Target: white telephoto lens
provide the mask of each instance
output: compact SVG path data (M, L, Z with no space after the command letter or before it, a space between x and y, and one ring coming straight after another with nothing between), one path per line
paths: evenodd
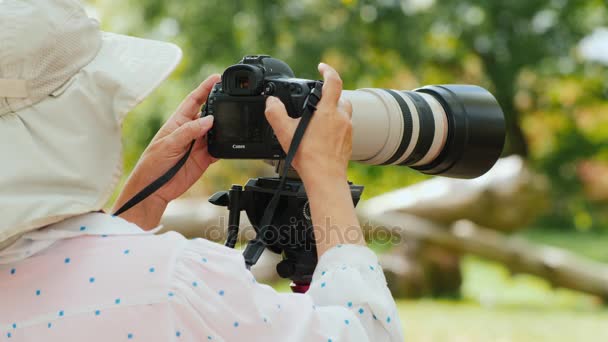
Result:
M433 114L435 131L434 132L433 141L426 155L418 162L412 165L415 166L427 165L438 157L446 143L448 132L448 125L446 112L438 101L430 95L422 93L421 96L424 97L427 102L430 106Z
M373 165L425 165L433 161L441 152L445 145L448 133L448 126L446 113L439 102L430 95L406 91L367 88L354 91L343 91L342 98L348 100L352 103L353 111L352 119L353 125L353 153L351 159L360 162Z

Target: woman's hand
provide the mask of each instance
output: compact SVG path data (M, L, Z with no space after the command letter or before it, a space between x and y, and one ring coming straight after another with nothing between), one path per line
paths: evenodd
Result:
M161 176L178 162L185 155L193 140L196 141L189 158L180 171L166 184L156 192L134 207L119 216L138 225L144 229L151 229L158 226L161 217L168 203L181 195L191 187L202 175L209 166L217 160L208 153L207 146L207 141L204 137L213 124L213 116L199 118L200 109L206 100L214 84L220 81L220 75L212 75L192 91L158 132L142 155L114 206L113 212L118 209L140 191Z
M318 70L324 76L324 84L321 99L308 127L292 164L300 176L305 182L318 177L321 169L325 178L346 180L346 172L352 151L352 107L350 102L340 99L342 90L342 80L336 71L328 65L321 63ZM275 97L268 97L266 105L266 116L284 150L288 151L293 136L300 119L294 119L288 116L283 103Z
M352 105L347 101L341 100L342 82L337 72L327 64L319 64L319 71L324 78L322 97L307 129L294 159L293 165L304 182L310 205L317 250L319 256L335 245L344 243L365 245L365 241L358 222L346 177L347 167L352 151ZM266 116L284 150L288 150L293 136L300 119L294 119L289 117L282 102L270 96L266 105Z

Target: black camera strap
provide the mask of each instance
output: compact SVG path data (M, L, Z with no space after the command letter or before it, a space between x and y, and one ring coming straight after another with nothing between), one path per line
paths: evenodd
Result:
M186 163L190 155L194 145L195 141L192 141L189 148L184 156L173 166L164 174L153 182L147 186L134 196L128 201L119 209L112 215L117 216L125 212L135 206L158 190L172 179L177 173Z
M304 104L300 121L296 129L286 156L284 162L279 184L263 214L262 218L256 238L250 241L247 245L243 254L247 268L254 266L267 246L263 239L271 225L281 194L286 182L287 174L293 160L314 112L316 111L318 102L320 101L322 94L322 88L323 82L318 81L308 96Z

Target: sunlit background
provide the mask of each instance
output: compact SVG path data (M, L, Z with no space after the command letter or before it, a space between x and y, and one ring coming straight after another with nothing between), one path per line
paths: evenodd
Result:
M172 77L128 118L124 125L125 169L130 170L153 135L185 95L211 73L218 73L247 54L268 54L286 61L300 78L317 78L316 65L321 61L331 64L342 74L346 89L369 87L412 89L426 84L469 83L481 85L494 93L506 113L508 137L504 155L519 154L544 185L546 203L533 220L513 230L515 235L532 242L557 246L608 264L608 61L608 10L605 0L384 0L372 1L276 0L99 0L88 2L90 13L100 19L105 30L174 42L184 50L184 60ZM399 302L406 334L413 341L539 341L608 340L608 314L600 298L552 286L545 280L532 276L509 273L504 265L467 255L459 261L463 279L459 294L448 299L432 295L412 296ZM259 161L221 161L210 169L205 177L187 195L205 200L208 195L236 183L243 184L248 178L272 174L272 168ZM367 199L429 178L404 167L371 167L353 163L349 171L350 181L367 186L363 196Z

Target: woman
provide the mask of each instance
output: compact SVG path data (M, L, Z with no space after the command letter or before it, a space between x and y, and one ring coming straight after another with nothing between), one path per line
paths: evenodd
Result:
M351 152L350 104L340 101L341 81L335 70L321 63L319 69L325 80L322 98L294 162L308 192L320 259L308 294L279 294L269 286L258 284L245 266L241 253L202 239L189 240L174 232L154 236L166 204L186 191L215 160L208 154L204 137L213 124L213 117L198 119L198 113L218 75L211 76L187 97L150 143L117 201L116 209L177 162L186 152L192 140L197 139L193 153L178 175L152 196L117 218L100 211L119 181L121 164L120 123L125 115L163 81L176 66L182 54L175 45L100 32L96 21L89 18L75 0L2 0L0 6L0 153L3 159L0 178L0 338L21 341L165 341L169 340L256 341L362 341L403 340L396 308L374 254L366 246L355 215L346 180L346 168ZM298 121L288 117L280 100L268 98L266 114L284 149L288 146Z

